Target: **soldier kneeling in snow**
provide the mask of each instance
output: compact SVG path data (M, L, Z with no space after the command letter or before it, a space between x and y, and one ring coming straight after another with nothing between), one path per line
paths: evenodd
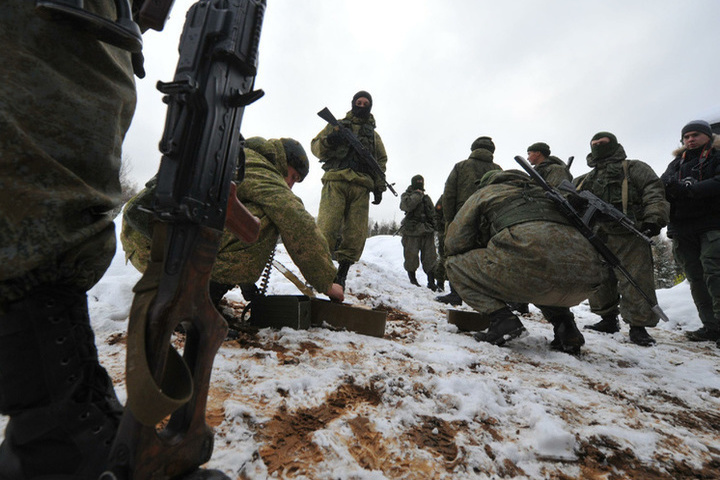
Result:
M445 242L447 276L465 302L482 314L489 314L491 323L486 332L480 332L475 335L476 340L501 345L526 331L521 321L507 306L507 302L532 303L539 307L545 317L554 326L554 337L550 348L576 354L585 341L577 327L569 307L581 303L598 287L607 274L600 256L583 235L571 225L528 175L516 170L488 172L479 183L479 190L468 199L448 228Z

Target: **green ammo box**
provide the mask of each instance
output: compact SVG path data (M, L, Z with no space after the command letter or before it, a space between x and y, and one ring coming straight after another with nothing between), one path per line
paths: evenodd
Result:
M311 303L309 297L301 295L274 295L270 296L261 296L252 300L251 307L250 324L261 328L265 328L269 327L279 329L285 327L301 330L310 328L311 324Z
M481 331L487 329L490 325L490 319L488 315L484 315L473 311L466 311L449 309L447 313L447 319L448 323L456 325L460 331Z

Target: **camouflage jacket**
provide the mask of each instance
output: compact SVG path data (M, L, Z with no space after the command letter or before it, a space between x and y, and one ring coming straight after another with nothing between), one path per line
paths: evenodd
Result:
M333 132L334 127L329 124L311 141L311 151L323 164L323 169L326 171L322 178L323 183L330 181L344 181L363 185L370 191L386 191L386 184L382 179L371 174L372 171L346 142L333 146L327 140L328 135ZM387 156L381 137L375 130L376 124L373 114L367 120L354 116L350 110L340 122L343 126L350 129L374 157L382 171L386 172Z
M493 162L493 155L489 150L483 149L476 149L470 154L469 158L456 164L453 168L446 181L442 197L444 217L446 224L452 221L456 214L465 202L477 189L476 182L480 180L486 172L493 170L499 170L502 168Z
M464 253L474 249L487 247L493 237L506 228L528 222L550 222L558 224L569 225L569 221L559 212L553 201L547 198L542 188L534 183L530 177L516 170L509 170L496 174L467 200L448 227L445 239L445 253L449 256ZM522 244L517 247L531 248L531 245ZM543 235L542 227L538 227L538 235Z
M293 261L299 268L305 279L319 292L325 293L333 283L336 273L325 239L317 227L314 219L305 209L301 199L292 193L284 179L287 174L287 165L284 151L279 140L266 140L255 137L248 140L248 146L245 150L245 177L236 190L238 198L260 221L259 239L251 244L243 242L227 231L224 232L212 275L213 281L233 285L253 283L257 281L280 237ZM125 238L134 238L126 228L128 218L133 218L133 223L140 225L150 222L138 220L131 201L125 212L123 230L123 247L128 251ZM147 190L138 195L147 197Z
M400 209L405 212L405 216L401 223L401 232L403 236L421 236L434 234L435 228L435 214L434 205L430 197L422 192L409 187L401 196Z
M590 172L574 179L573 183L581 190L588 190L624 213L640 228L643 223L651 223L663 227L668 224L669 214L669 204L666 200L663 183L650 166L640 160L628 160L623 148L620 144L617 151L609 157L598 160L593 158L590 153L587 157L588 165L593 168ZM606 233L617 234L632 234L625 229L612 221L604 222L600 221L600 226ZM624 185L627 185L627 199L623 199Z
M551 187L556 187L564 180L572 181L572 176L566 164L556 156L549 156L540 164L534 167L536 171L540 174Z

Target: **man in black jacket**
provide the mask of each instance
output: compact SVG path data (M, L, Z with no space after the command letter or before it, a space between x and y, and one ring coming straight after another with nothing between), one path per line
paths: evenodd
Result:
M668 235L673 241L674 254L690 283L691 293L703 325L700 329L685 333L690 341L718 341L720 346L720 146L720 137L714 135L707 121L697 120L689 123L682 129L682 146L674 152L675 157L661 177L665 185L667 198L671 203L670 221L668 227Z

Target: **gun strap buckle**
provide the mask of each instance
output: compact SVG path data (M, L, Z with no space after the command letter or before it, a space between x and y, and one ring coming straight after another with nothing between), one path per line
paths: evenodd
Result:
M36 0L35 8L38 15L47 19L61 21L95 36L98 40L118 47L133 53L139 53L142 49L142 36L140 27L133 21L129 0L115 0L118 17L115 21L99 16L84 9L84 0Z

